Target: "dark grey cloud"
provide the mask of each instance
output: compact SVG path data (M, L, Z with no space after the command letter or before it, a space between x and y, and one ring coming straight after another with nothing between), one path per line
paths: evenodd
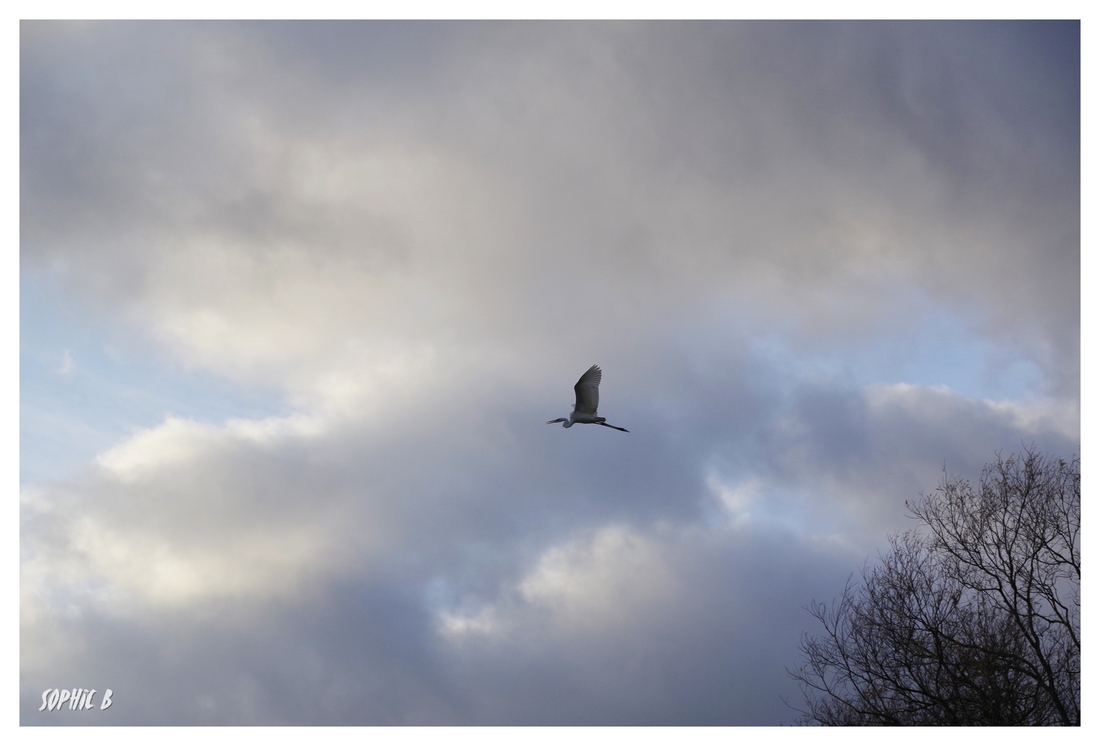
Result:
M829 597L895 529L905 528L904 501L934 488L946 463L953 473L972 475L999 449L1025 442L1062 454L1073 448L1074 437L1022 413L937 390L901 388L864 394L805 385L745 425L751 399L690 385L697 412L648 404L630 437L608 439L596 428L566 434L540 423L540 409L529 404L473 425L480 401L473 395L455 415L424 428L377 430L359 424L304 437L309 427L229 430L175 423L104 456L98 473L24 497L24 722L55 722L55 713L35 714L40 691L55 680L109 679L125 696L110 721L156 723L763 724L787 721L782 696L797 697L783 673L810 618L801 609L812 597ZM71 598L83 611L74 619L51 612L55 598ZM447 619L472 620L472 631L448 636ZM732 504L723 492L746 492Z

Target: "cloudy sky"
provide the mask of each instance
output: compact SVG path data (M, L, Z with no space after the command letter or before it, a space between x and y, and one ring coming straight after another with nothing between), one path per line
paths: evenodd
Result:
M935 488L945 471L974 478L994 455L1028 446L1067 456L1079 450L1079 26L1075 23L22 23L21 34L21 718L23 724L781 724L796 721L798 640L816 629L805 605L835 597L893 532L912 527L903 503ZM543 424L570 412L575 380L594 362L604 370L599 413L630 432ZM112 688L108 711L38 712L44 689Z

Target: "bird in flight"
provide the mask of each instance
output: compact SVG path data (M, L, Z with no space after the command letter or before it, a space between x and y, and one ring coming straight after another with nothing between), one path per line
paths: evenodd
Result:
M575 408L568 418L560 418L549 421L545 424L564 423L563 427L568 428L575 424L597 424L624 432L630 432L624 428L614 426L606 423L605 418L597 416L597 410L599 398L598 387L602 378L601 368L594 365L583 374L574 387L576 398Z

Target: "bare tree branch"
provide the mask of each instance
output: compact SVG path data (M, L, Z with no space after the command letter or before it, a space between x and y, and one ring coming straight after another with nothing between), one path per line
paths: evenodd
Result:
M936 490L908 508L926 529L892 536L891 550L877 566L864 569L860 586L849 582L840 598L831 605L812 603L808 610L826 629L821 637L804 636L801 647L806 663L789 674L800 682L806 701L802 721L812 724L942 724L949 725L1080 724L1080 462L1076 457L1069 462L1027 450L986 465L977 491L964 479L947 476Z

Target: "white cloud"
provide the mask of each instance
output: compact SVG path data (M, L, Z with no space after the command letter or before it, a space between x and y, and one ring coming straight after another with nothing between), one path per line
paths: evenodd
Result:
M158 427L142 431L98 457L99 469L84 473L78 481L25 490L23 498L24 523L32 529L23 537L24 606L37 607L54 598L72 596L112 614L143 614L142 609L184 608L229 598L273 599L303 593L305 581L326 574L347 557L348 534L339 527L355 510L340 497L302 482L285 461L289 450L307 448L323 429L317 420L294 417L261 421L230 421L221 428L171 417Z
M57 371L58 375L67 376L71 375L75 367L74 359L71 352L67 349L63 351L61 364Z
M606 634L625 629L639 615L652 615L655 609L671 601L675 582L659 545L649 538L623 526L609 526L546 550L531 571L498 603L506 606L489 606L467 616L444 610L440 615L441 628L445 635L458 642L467 635L504 636L545 632L552 635L597 633Z
M751 518L750 507L762 497L764 483L759 477L751 477L732 487L725 484L714 472L707 476L707 486L715 496L724 510L729 514L734 523L740 525L748 522Z

